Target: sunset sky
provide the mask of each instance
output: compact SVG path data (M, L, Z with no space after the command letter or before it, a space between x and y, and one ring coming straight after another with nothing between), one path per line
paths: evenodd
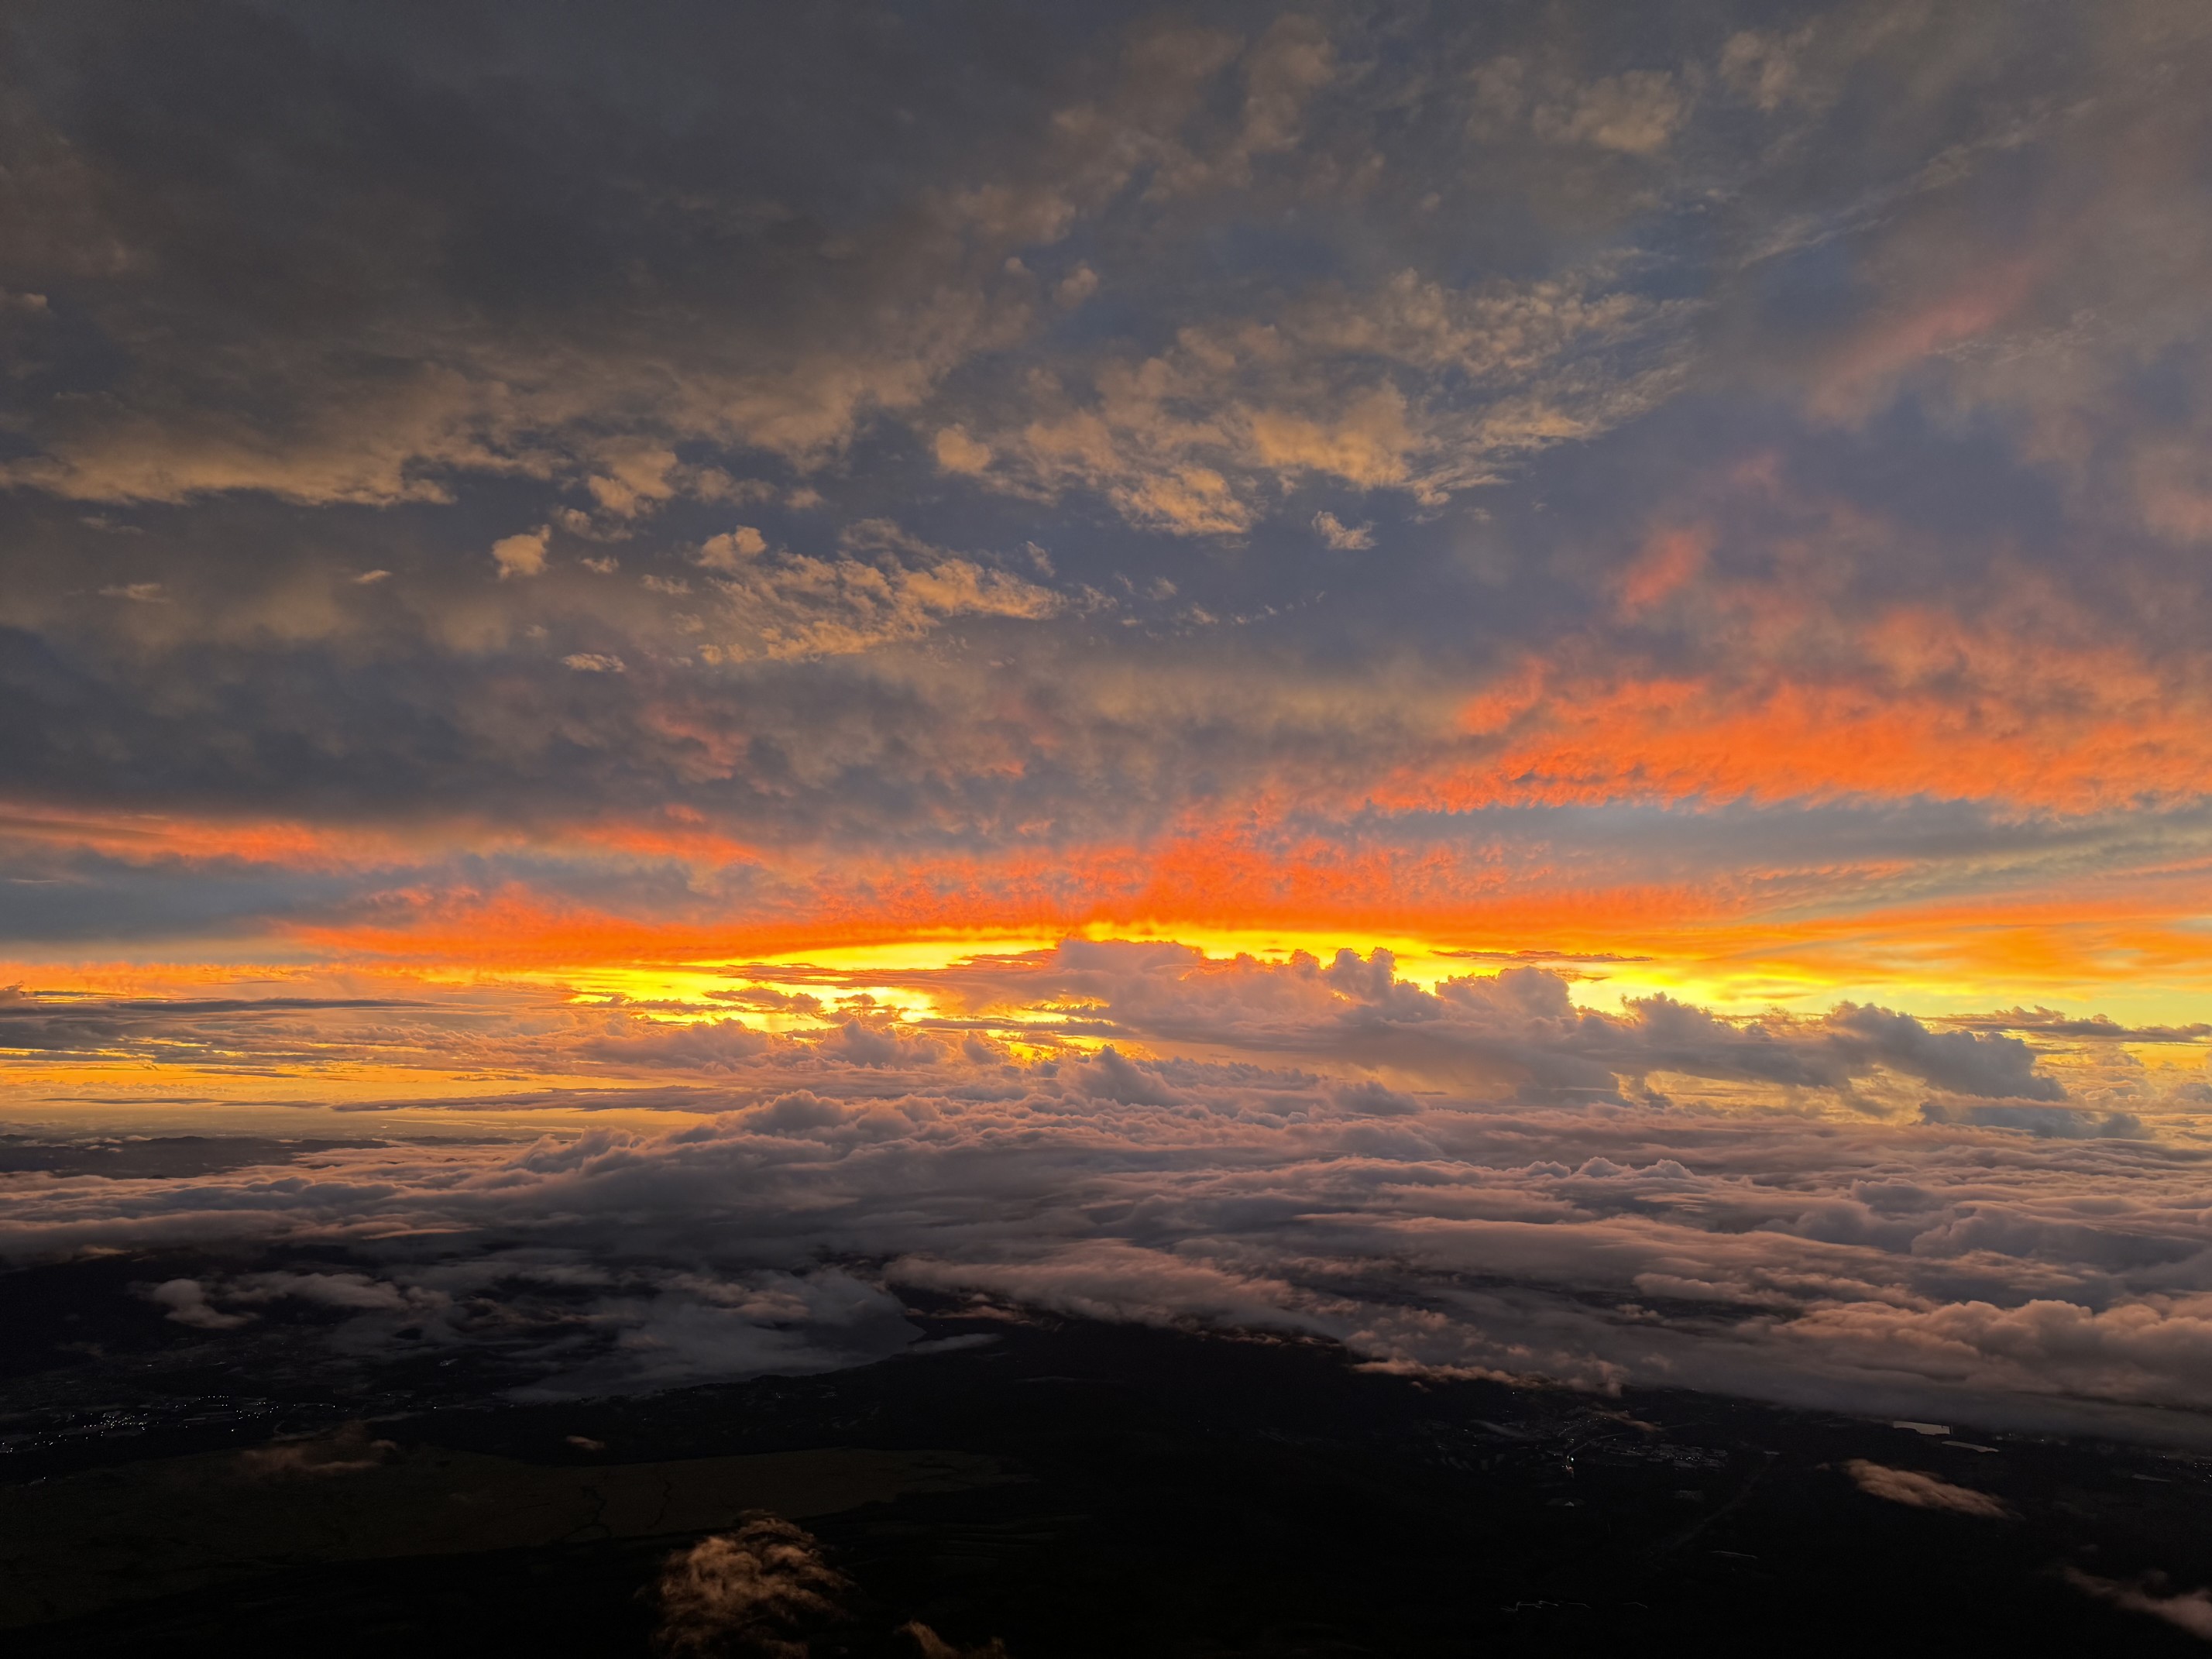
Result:
M2212 11L2190 0L1297 5L57 3L0 18L0 1127L23 1135L345 1133L382 1140L296 1169L119 1182L40 1176L0 1194L0 1246L19 1256L242 1236L382 1241L488 1229L598 1261L617 1237L799 1300L919 1283L1087 1312L1316 1330L1389 1364L1924 1401L1948 1389L2082 1412L2212 1404ZM639 1328L661 1379L743 1368L777 1322L673 1281ZM247 1319L241 1291L177 1292L184 1322Z

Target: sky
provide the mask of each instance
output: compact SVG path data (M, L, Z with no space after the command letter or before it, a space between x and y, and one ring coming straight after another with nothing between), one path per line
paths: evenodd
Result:
M358 1310L352 1342L442 1309L441 1341L483 1334L454 1310L540 1274L591 1292L615 1346L578 1368L545 1337L547 1388L637 1386L896 1352L902 1285L1021 1307L1327 1336L1375 1364L1613 1386L1645 1382L2179 1435L2212 1402L2212 718L2211 14L2188 0L1274 5L40 3L0 19L0 1128L27 1137L322 1136L314 1152L122 1180L60 1169L0 1178L0 1248L13 1261L226 1240L344 1242L360 1272L162 1283L173 1319L216 1334L295 1294Z

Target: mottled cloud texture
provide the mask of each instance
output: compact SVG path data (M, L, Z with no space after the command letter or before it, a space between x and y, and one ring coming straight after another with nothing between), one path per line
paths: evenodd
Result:
M102 1176L48 1152L0 1181L0 1238L16 1258L176 1243L339 1237L374 1253L352 1279L155 1279L166 1319L242 1341L283 1297L354 1297L343 1329L491 1340L457 1311L559 1276L614 1346L540 1369L563 1389L856 1361L903 1343L902 1292L1327 1334L1378 1364L1732 1389L1849 1406L2082 1421L2211 1405L2203 1180L2211 855L2212 208L2202 187L2212 18L2190 3L1616 5L908 7L213 4L33 3L0 19L0 1110L34 1139L390 1125L280 1164ZM477 1240L475 1261L409 1255L428 1237Z

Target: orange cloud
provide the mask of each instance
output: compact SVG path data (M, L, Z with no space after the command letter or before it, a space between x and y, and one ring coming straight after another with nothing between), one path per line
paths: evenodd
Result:
M1497 805L1705 801L1784 802L1922 797L1984 802L2026 811L2090 813L2175 805L2212 794L2212 701L2199 687L2157 673L2128 647L1971 627L1940 612L1899 607L1842 644L1825 640L1832 660L1794 672L1780 665L1790 641L1771 641L1772 659L1692 673L1592 672L1528 661L1463 704L1459 724L1477 755L1394 777L1377 790L1376 801L1396 808L1462 811ZM1690 556L1684 546L1662 544L1630 574L1638 592L1657 592Z
M1700 529L1668 531L1654 537L1637 559L1623 574L1617 588L1619 611L1625 617L1632 617L1651 608L1689 583L1704 568L1711 550L1711 532Z
M404 856L406 844L401 836L373 829L307 823L295 821L179 817L165 814L71 812L34 805L13 807L0 803L0 842L11 841L57 848L85 848L125 862L232 860L294 869L330 868Z

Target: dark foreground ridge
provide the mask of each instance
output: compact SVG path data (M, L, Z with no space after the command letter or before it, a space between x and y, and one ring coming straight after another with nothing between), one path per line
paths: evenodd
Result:
M2187 1454L1814 1416L1691 1395L1589 1395L1364 1373L1328 1346L1079 1322L980 1319L950 1307L921 1317L936 1349L858 1370L606 1401L520 1405L462 1396L365 1419L324 1396L158 1399L18 1412L0 1468L0 1620L15 1656L225 1652L641 1655L653 1650L656 1583L677 1553L763 1513L802 1522L831 1585L799 1632L817 1656L924 1655L914 1620L961 1652L1000 1639L1010 1656L1565 1653L1697 1643L1705 1651L2202 1652L2185 1594L2212 1579L2212 1461ZM738 1632L690 1651L772 1652Z

